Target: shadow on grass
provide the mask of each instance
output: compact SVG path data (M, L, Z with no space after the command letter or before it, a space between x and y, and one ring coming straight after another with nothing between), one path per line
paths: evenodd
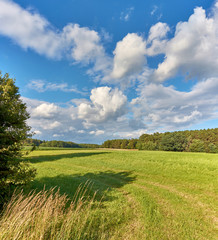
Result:
M65 154L45 155L30 157L27 158L27 160L31 163L49 162L59 160L63 158L74 158L83 157L87 157L95 155L108 154L110 154L110 152L80 152L76 153L67 153Z
M29 190L34 189L40 190L44 189L49 189L55 187L60 188L60 194L67 194L70 198L74 197L76 191L80 185L83 186L88 182L86 196L92 196L97 190L96 199L99 202L103 196L103 201L112 201L117 198L109 193L114 189L117 189L136 180L135 176L132 176L132 172L128 171L117 172L107 171L106 172L88 173L82 175L76 174L78 175L59 175L55 177L48 177L42 178L38 180L33 181L31 185Z

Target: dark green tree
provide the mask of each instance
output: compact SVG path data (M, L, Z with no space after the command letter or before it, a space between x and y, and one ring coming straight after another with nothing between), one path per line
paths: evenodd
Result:
M168 132L164 134L161 141L161 149L165 151L185 151L187 144L187 139L184 133L182 132Z
M31 180L35 175L35 170L29 167L28 163L22 159L22 154L21 150L23 141L29 136L30 127L27 125L26 120L30 117L26 110L26 105L22 101L14 80L10 78L8 74L2 75L0 71L0 208L9 196L14 186L16 186L20 184L24 184Z
M203 141L199 139L194 139L190 145L189 147L189 151L194 152L205 152L205 145Z

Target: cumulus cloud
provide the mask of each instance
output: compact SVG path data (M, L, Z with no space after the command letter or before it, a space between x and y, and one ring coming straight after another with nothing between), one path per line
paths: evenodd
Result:
M11 38L24 49L30 48L35 50L38 54L44 54L48 57L55 58L60 58L61 56L60 48L61 42L61 37L59 33L51 27L50 23L43 17L36 13L32 13L22 8L17 4L11 1L5 0L0 0L0 34Z
M146 123L149 130L154 131L161 130L162 127L165 130L173 130L184 127L188 127L192 124L196 123L210 119L216 119L218 115L218 104L217 106L218 98L217 92L218 86L218 78L210 78L206 80L199 82L188 92L182 92L177 90L172 86L165 87L161 84L157 84L151 83L147 85L140 88L140 96L132 101L133 110L136 119L140 119Z
M73 24L71 23L67 25L61 30L57 29L48 22L44 17L37 13L24 9L12 1L4 0L0 0L0 34L10 38L21 47L25 49L31 49L42 55L55 59L69 58L77 62L88 63L97 61L97 57L103 59L105 54L102 46L100 37L97 32L86 27L81 27L77 24Z
M51 103L51 104L46 103L42 103L31 111L32 116L37 117L39 117L50 118L54 116L54 114L58 112L58 108L55 104Z
M149 35L147 40L147 44L150 46L147 49L147 55L152 56L166 52L165 51L166 45L168 41L166 37L166 36L170 29L168 25L166 23L158 22L158 23L154 25L150 28Z
M120 79L128 76L135 73L139 73L143 68L144 64L146 63L146 59L145 55L146 51L146 43L141 36L136 35L138 34L132 33L123 38L123 40L117 43L116 48L114 51L114 56L113 69L111 75L112 78Z
M79 62L83 62L88 63L91 61L95 61L96 58L100 56L104 56L104 50L100 43L100 38L98 33L97 32L86 27L81 28L78 24L69 24L63 28L63 38L67 46L72 46L71 53L71 57L77 61Z
M218 7L214 7L214 15L210 17L206 16L205 10L200 7L194 9L194 12L187 22L181 22L177 24L176 29L175 35L172 39L168 41L165 51L165 58L164 62L160 63L157 69L154 73L154 79L160 82L172 77L179 73L183 73L188 78L198 77L199 79L203 79L211 77L218 76L218 31Z
M43 133L41 131L37 130L33 131L33 134L36 135L41 135Z
M69 140L76 142L91 142L100 143L110 138L114 138L114 133L125 133L129 131L137 131L135 124L130 123L129 119L125 115L127 112L127 98L118 88L112 89L108 87L102 87L91 90L90 101L82 99L73 102L71 106L69 103L65 106L52 103L25 98L22 99L27 105L27 110L30 114L30 118L27 123L32 127L33 131L42 139L52 139Z
M97 135L95 136L101 135L105 133L103 130L97 130L95 131L90 131L91 136L92 135Z
M55 122L47 122L49 123L44 122L44 125L41 127L46 130L50 129L54 129L59 127L60 125L61 127L61 123L57 121L53 121Z
M81 103L78 107L78 114L79 118L84 119L88 122L92 123L103 122L110 120L114 120L126 113L126 109L127 99L125 95L119 90L116 87L114 90L109 87L101 87L91 90L91 94L90 98L91 102L89 103Z

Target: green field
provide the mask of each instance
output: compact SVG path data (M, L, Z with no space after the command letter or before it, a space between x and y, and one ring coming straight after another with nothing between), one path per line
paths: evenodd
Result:
M66 193L69 197L73 197L76 190L80 183L86 183L89 179L92 183L90 186L90 194L97 190L96 201L103 201L98 213L100 218L104 220L104 229L107 239L152 239L156 240L171 239L185 240L192 239L217 239L217 218L218 154L194 153L188 153L137 151L122 151L102 150L58 150L36 151L32 152L28 158L33 166L37 169L37 177L26 190L49 188L56 186L60 187L61 193Z

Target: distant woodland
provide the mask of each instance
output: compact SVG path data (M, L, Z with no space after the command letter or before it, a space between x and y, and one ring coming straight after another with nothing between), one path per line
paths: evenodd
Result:
M44 141L36 139L27 139L23 145L30 146L50 147L69 148L100 148L127 149L150 150L160 150L164 151L197 152L218 153L218 128L213 129L195 130L191 130L160 133L157 132L153 134L144 134L139 137L139 139L117 139L109 140L105 141L102 145L94 144L79 144L72 142L58 141L54 140L50 141Z
M36 139L29 138L25 140L24 145L27 146L45 147L50 147L67 148L97 148L100 146L97 144L79 144L69 141L58 141L56 140L48 141Z
M218 127L213 129L195 130L191 130L160 133L157 132L153 134L144 134L139 137L139 139L122 139L108 140L103 143L102 147L106 148L127 149L151 150L175 151L180 151L180 152L184 151L189 152L199 152L218 153Z

